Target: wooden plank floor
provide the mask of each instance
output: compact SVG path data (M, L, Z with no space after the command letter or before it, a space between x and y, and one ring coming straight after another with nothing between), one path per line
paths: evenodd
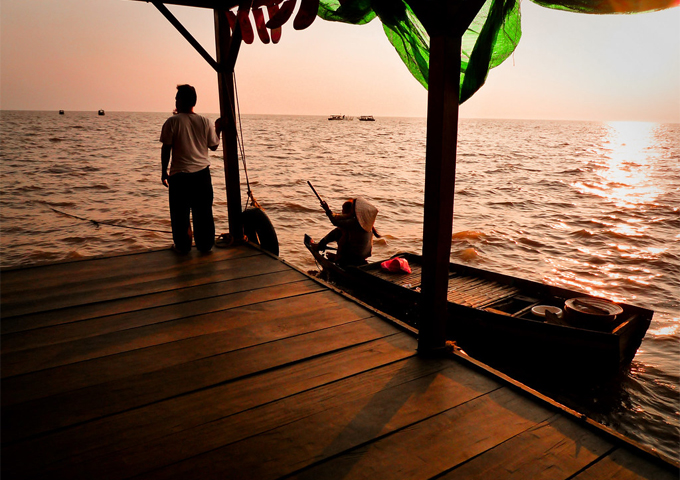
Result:
M3 271L1 275L2 315L2 478L79 479L165 478L196 479L347 479L351 478L408 479L580 479L619 478L678 479L678 472L536 400L499 379L456 358L426 359L417 356L414 336L275 259L250 247L217 250L209 255L178 256L168 250Z

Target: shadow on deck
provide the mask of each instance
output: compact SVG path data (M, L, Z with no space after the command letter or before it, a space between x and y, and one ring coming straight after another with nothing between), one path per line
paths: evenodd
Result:
M181 257L168 250L2 271L2 478L138 478L255 479L302 478L525 479L678 478L678 471L581 423L457 358L424 359L417 356L415 337L276 259L246 246Z

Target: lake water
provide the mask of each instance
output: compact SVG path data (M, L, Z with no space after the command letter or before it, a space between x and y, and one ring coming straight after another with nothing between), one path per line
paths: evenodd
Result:
M596 419L669 456L680 459L680 147L680 124L483 120L460 121L452 260L653 309L657 313L630 370L612 382L583 396L584 408ZM102 117L93 112L1 112L0 117L0 192L1 266L8 267L170 246L171 242L166 190L160 182L160 128L168 113L108 113ZM384 237L374 245L374 258L383 258L402 251L421 252L426 119L378 118L376 122L330 121L323 117L245 116L242 122L248 176L253 193L275 225L281 246L281 257L307 271L317 267L301 243L305 232L320 239L331 227L307 183L309 179L334 210L346 199L362 194L380 209L376 225ZM211 155L217 232L228 231L221 149ZM53 209L83 218L130 227L122 228L96 224L57 213Z

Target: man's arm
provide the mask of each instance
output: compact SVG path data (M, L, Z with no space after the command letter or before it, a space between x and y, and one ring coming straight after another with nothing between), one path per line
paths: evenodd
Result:
M342 213L338 214L332 213L326 213L334 226L346 229L353 227L357 221L354 215L350 214L344 214Z
M354 218L354 214L344 214L342 213L338 214L334 214L326 202L322 200L320 203L331 223L336 226L342 228L347 228L351 226L353 222Z
M219 145L219 141L222 130L222 122L221 118L218 118L215 122L214 127L211 127L211 129L214 128L215 137L214 135L214 138L212 132L210 132L210 136L214 141L216 138L216 143L213 147L213 145L209 145L209 149L212 151L216 151Z
M161 178L163 185L167 187L169 186L168 181L169 176L167 171L169 164L171 156L172 145L163 144L162 147L161 153L162 173Z

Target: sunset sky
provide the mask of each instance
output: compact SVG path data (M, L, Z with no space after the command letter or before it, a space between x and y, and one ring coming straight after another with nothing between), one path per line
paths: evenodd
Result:
M176 84L192 83L198 90L197 112L210 113L218 112L216 73L151 4L124 0L1 0L0 108L8 110L87 110L171 112ZM680 8L647 14L607 16L580 15L544 9L527 0L522 3L522 39L514 55L490 73L485 87L461 107L462 117L680 122ZM353 26L317 20L309 29L300 32L285 24L280 44L263 45L258 41L242 47L236 71L241 113L321 115L333 114L425 117L427 92L410 74L386 38L378 19L365 26ZM214 30L211 10L169 7L210 53L214 53Z

